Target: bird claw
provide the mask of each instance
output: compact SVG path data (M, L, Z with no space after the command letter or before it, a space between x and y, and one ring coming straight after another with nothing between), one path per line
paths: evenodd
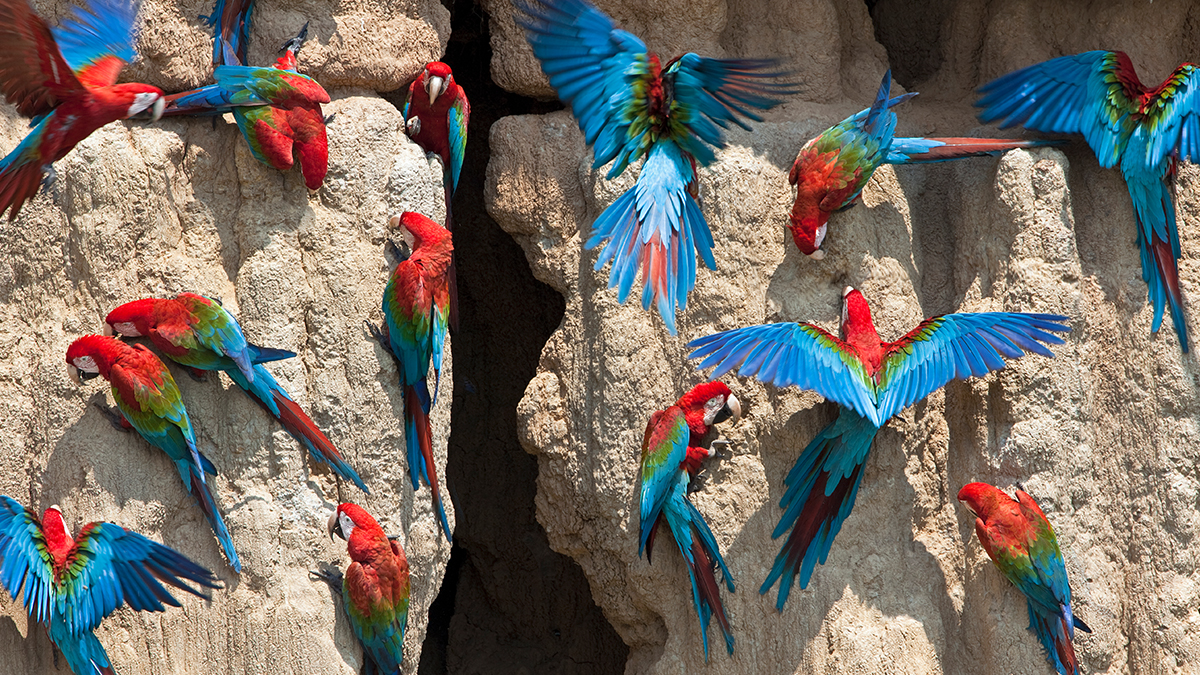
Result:
M309 570L309 574L323 581L331 587L336 592L342 591L343 577L341 572L334 569L324 569L322 570Z
M104 405L97 403L93 403L94 407L102 413L113 427L118 430L124 432L128 432L130 428L129 424L121 414Z
M715 454L719 455L724 459L732 457L732 442L726 438L721 437L711 442L710 448L714 450Z
M381 329L369 321L364 321L371 338L378 342L381 347L395 358L395 354L392 348L386 326Z
M332 113L325 117L323 121L326 126L330 125L333 121L337 114L338 113Z
M396 260L395 264L408 260L411 256L411 250L408 246L407 242L403 242L398 246L393 240L388 239L385 244L385 256L390 260Z

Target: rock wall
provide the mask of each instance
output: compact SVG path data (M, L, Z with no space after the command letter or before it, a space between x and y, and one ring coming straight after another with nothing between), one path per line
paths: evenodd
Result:
M973 520L954 498L960 486L976 479L1009 488L1019 481L1040 503L1058 532L1075 592L1075 609L1096 632L1075 639L1085 672L1191 672L1200 667L1200 600L1196 527L1200 519L1199 366L1181 351L1169 322L1154 336L1136 245L1131 203L1118 173L1101 169L1084 143L925 167L883 167L866 187L861 205L832 219L824 262L798 254L783 228L793 196L785 174L803 141L865 105L888 64L915 90L928 83L932 92L899 109L901 135L996 135L973 120L971 90L989 78L1064 52L1126 45L1148 82L1158 82L1176 63L1195 58L1195 39L1175 40L1167 27L1193 25L1195 9L1180 2L1131 6L1018 2L914 3L879 0L874 31L857 2L830 3L807 24L819 33L785 53L807 90L749 133L732 133L716 164L699 172L702 207L716 238L717 271L702 270L674 338L634 298L619 306L603 272L592 271L598 252L581 250L594 218L635 181L637 167L611 182L602 179L569 112L503 118L492 127L487 193L489 211L524 248L535 275L565 295L567 312L517 410L524 447L539 459L537 513L553 548L578 560L604 613L631 650L626 673L700 672L705 666L685 568L669 547L650 564L638 558L636 475L642 434L647 417L705 378L686 359L686 341L715 331L770 321L808 321L835 330L843 285L863 290L883 338L896 339L924 317L947 312L993 310L1056 312L1072 317L1072 332L1053 360L1028 356L985 378L952 383L894 419L878 435L854 509L806 591L795 590L782 613L758 590L782 541L771 541L785 476L800 451L837 412L818 395L728 376L747 416L724 433L733 441L732 459L708 461L705 482L692 498L712 527L738 586L725 600L738 642L734 656L725 656L716 626L710 632L714 655L704 672L1052 672L1028 625L1023 598L995 570L973 534ZM715 33L672 6L609 2L600 4L669 57L679 42L717 54L757 56L771 51L780 20L743 2L717 8ZM1200 274L1200 170L1188 165L1177 181L1181 287L1192 300ZM499 38L492 72L514 90L537 94L545 88L512 35ZM846 59L846 46L867 44L857 59Z
M437 531L427 487L414 496L404 460L401 400L393 358L369 338L364 322L381 323L380 301L390 268L384 254L388 215L407 209L444 217L440 167L405 138L395 106L365 91L333 90L329 172L322 190L309 194L297 169L283 174L255 161L232 121L166 120L152 126L129 122L105 126L58 163L57 200L44 193L25 206L18 220L0 227L0 491L40 510L59 503L72 531L92 520L111 520L175 547L218 574L227 588L213 592L210 603L183 596L183 609L159 614L116 612L97 632L120 673L358 672L362 656L337 597L308 571L326 563L345 569L345 542L328 540L324 523L338 502L355 501L371 511L389 533L404 534L413 588L405 651L407 672L415 672L430 604L436 596L451 548ZM99 330L109 309L129 300L194 291L223 299L253 342L293 350L299 356L267 366L359 472L373 494L339 482L225 376L213 375L203 384L172 367L203 451L221 472L211 481L244 567L240 576L226 565L214 536L166 456L132 433L116 431L91 404L113 405L101 379L77 388L67 377L64 355L74 337ZM48 637L5 592L0 600L0 654L5 654L4 672L57 674ZM433 424L438 470L444 477L450 406L448 395L434 410ZM0 147L13 148L28 128L7 104L0 125ZM444 381L452 381L448 348Z

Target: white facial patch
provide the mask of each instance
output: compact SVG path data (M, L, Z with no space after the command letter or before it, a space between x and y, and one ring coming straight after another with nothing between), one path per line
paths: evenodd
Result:
M74 366L79 370L84 372L95 373L99 372L98 368L93 357L84 355L76 358L73 361Z
M161 99L160 95L151 91L135 94L133 102L129 108L126 117L130 117L148 109Z
M350 537L352 532L356 526L349 516L344 512L339 512L338 517L339 527L344 538L348 540Z
M714 422L716 416L725 405L725 398L722 394L708 400L704 405L705 412L704 417L704 422L707 426L711 426Z
M827 232L828 223L822 223L818 228L816 232L814 242L815 246L819 248L822 244Z
M112 325L113 330L122 335L128 337L140 337L141 335L136 328L134 322L118 322Z

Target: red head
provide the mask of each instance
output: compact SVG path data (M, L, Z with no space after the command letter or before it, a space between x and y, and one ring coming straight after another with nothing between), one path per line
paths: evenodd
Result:
M104 330L105 335L119 334L125 337L137 337L148 336L153 328L157 326L156 311L160 303L165 302L157 299L143 299L123 304L112 310L105 319L106 324Z
M429 106L433 106L437 98L448 90L453 83L453 75L449 66L441 62L432 62L427 65L419 78L422 86L428 96Z
M741 417L741 404L725 384L719 381L705 383L695 386L675 403L683 410L693 436L703 436L711 426L731 418L735 424Z
M1004 492L993 486L979 482L966 484L958 493L956 498L965 504L978 518L986 521L999 510L1002 505L1016 505L1015 501Z
M112 365L119 359L121 355L132 348L115 338L101 335L89 335L78 338L68 348L66 359L72 379L77 385L100 374L108 380Z
M395 229L399 229L404 240L410 247L414 253L419 249L425 246L435 246L441 243L446 243L452 248L449 231L431 219L421 214L407 211L398 216L392 216L389 220L389 226Z
M821 247L827 232L827 222L830 214L815 208L811 212L802 217L798 215L795 205L789 218L790 222L789 228L794 242L798 249L815 260L822 260L825 256L825 251ZM798 197L797 206L801 203Z
M152 122L156 122L162 115L165 105L164 92L159 88L139 83L127 83L109 86L107 91L114 99L127 107L121 118L128 118L147 111Z
M381 547L390 549L390 544L376 520L360 506L352 503L341 503L328 521L328 529L331 539L336 535L347 541L347 549L352 559L361 560L368 558Z
M74 543L66 528L60 509L56 504L44 510L41 521L42 529L46 539L47 547L55 560L56 566L61 565L66 554Z

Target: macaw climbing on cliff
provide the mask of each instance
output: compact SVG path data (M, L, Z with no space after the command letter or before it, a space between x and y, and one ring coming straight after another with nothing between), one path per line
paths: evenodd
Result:
M1026 596L1030 626L1047 652L1047 658L1061 675L1078 675L1078 662L1072 642L1076 628L1088 633L1093 632L1084 622L1073 614L1071 603L1071 590L1064 561L1053 528L1033 498L1020 489L1016 490L1016 500L994 486L976 482L964 486L956 496L975 514L975 530L981 544L1000 572Z
M429 414L437 399L444 343L448 330L449 306L447 275L453 249L450 232L419 213L405 212L390 219L389 226L398 229L413 253L395 267L384 292L382 307L385 320L382 333L376 334L379 341L397 360L403 397L407 460L413 489L418 491L422 477L431 488L433 506L447 542L452 539L440 493L433 453ZM435 385L431 394L427 382L428 370L432 361L435 377Z
M145 299L122 304L106 316L105 333L115 332L128 338L147 337L167 357L195 371L223 371L279 422L299 442L306 448L313 459L328 466L340 477L353 483L364 492L369 492L363 481L327 437L261 363L294 357L293 352L262 347L248 343L236 319L218 302L196 294L184 293L173 299Z
M246 64L251 15L255 0L217 0L213 13L208 16L201 16L208 26L214 27L213 66L228 65L242 65Z
M764 594L781 578L776 607L782 610L798 573L802 590L807 586L816 562L824 564L834 538L851 510L875 434L891 417L953 380L982 375L1005 366L1005 358L1016 358L1028 351L1051 358L1053 354L1040 343L1060 344L1064 341L1050 332L1069 332L1067 316L1003 312L949 314L927 319L897 341L884 343L876 332L866 300L859 291L847 286L844 291L840 338L808 323L775 323L725 331L691 341L689 358L703 359L698 368L716 366L711 376L716 378L740 365L739 373L780 387L793 385L816 392L840 405L838 418L821 432L801 453L784 482L786 490L780 504L783 514L771 537L775 538L792 529L759 593Z
M403 109L406 134L426 152L438 155L442 162L446 213L446 229L452 231L452 196L457 187L465 155L470 108L464 89L456 82L449 66L441 62L429 62L410 86ZM450 327L457 331L457 288L454 258L452 253L448 277L450 297Z
M342 503L328 521L328 529L331 540L335 534L347 541L347 551L352 561L343 576L315 572L335 589L340 586L345 612L366 656L376 665L378 672L388 675L398 674L403 661L403 645L410 602L410 572L404 550L397 542L388 538L373 517L354 503Z
M111 336L88 335L79 338L70 345L66 358L72 380L79 384L98 375L109 381L120 412L120 425L126 428L131 427L149 443L163 451L171 458L188 490L197 500L234 570L240 572L241 564L216 502L206 482L205 474L216 475L217 471L210 461L196 448L194 432L177 386L165 364L147 348L139 344L129 345Z
M915 92L890 98L891 70L885 73L876 98L871 107L849 117L810 140L801 148L789 173L789 182L797 187L797 195L790 214L788 226L795 244L801 252L817 260L824 259L825 251L821 246L827 234L828 221L832 213L850 208L857 203L863 189L880 165L940 162L967 157L998 154L1012 149L1044 146L1055 142L976 138L893 138L898 116L889 109L915 96Z
M0 163L0 214L9 208L9 221L14 220L25 202L34 197L41 184L51 185L56 177L52 165L93 132L109 123L149 110L152 121L157 121L165 106L161 89L140 83L115 84L122 65L135 59L133 44L133 24L141 1L126 3L116 0L88 0L87 8L72 7L73 16L51 31L25 0L0 0L0 90L6 101L14 105L20 115L32 118L33 130Z
M71 539L58 506L47 507L40 520L37 513L9 497L0 495L0 581L15 601L22 593L29 617L47 626L51 639L64 656L71 671L77 675L115 675L107 653L93 633L104 618L126 603L134 610L162 612L165 605L182 606L164 587L164 583L207 600L210 596L188 584L187 580L207 589L219 588L214 574L173 549L112 523L95 521L82 527L76 539Z
M1098 158L1101 168L1111 168L1119 164L1133 203L1143 280L1147 283L1149 299L1154 309L1152 332L1158 332L1168 303L1183 353L1188 351L1187 325L1179 283L1177 262L1180 250L1171 184L1179 161L1200 162L1200 66L1184 62L1158 88L1150 89L1141 83L1127 54L1117 51L1092 51L1050 60L1007 74L982 86L976 106L983 109L978 116L982 122L999 122L1001 129L1017 125L1045 132L1081 133Z
M301 171L307 187L312 190L320 189L327 171L328 157L326 123L320 104L330 102L328 94L315 80L296 71L296 55L307 36L307 22L298 35L285 43L281 49L284 53L273 67L254 67L235 65L219 65L213 71L216 84L167 97L165 116L232 113L252 153L257 160L280 171L286 171L292 167L294 154L299 157Z
M609 287L618 287L618 302L625 302L640 267L643 279L642 304L647 311L654 303L671 335L676 333L675 311L686 309L687 295L696 282L696 253L710 269L715 269L712 234L697 202L697 167L715 162L714 149L725 147L722 131L731 124L750 129L739 117L761 122L756 110L770 109L795 90L791 85L768 81L785 73L776 70L776 60L711 59L689 53L663 64L638 37L616 27L612 19L585 0L527 0L515 4L522 11L515 15L552 86L571 108L588 144L593 147L595 169L613 160L607 179L613 179L639 158L646 157L636 184L597 217L585 248L603 247L594 268L598 271L611 260Z
M704 459L711 456L714 451L702 447L701 442L711 426L731 418L736 422L740 417L740 403L724 383L713 382L695 386L671 407L653 413L646 427L641 454L639 555L644 551L650 561L656 532L660 522L665 520L687 565L696 610L700 620L702 640L706 663L709 657L707 630L711 618L714 614L725 638L728 653L733 654L734 642L729 621L721 600L715 568L719 566L729 591L734 593L734 582L721 555L715 538L702 516L687 497L688 486Z

